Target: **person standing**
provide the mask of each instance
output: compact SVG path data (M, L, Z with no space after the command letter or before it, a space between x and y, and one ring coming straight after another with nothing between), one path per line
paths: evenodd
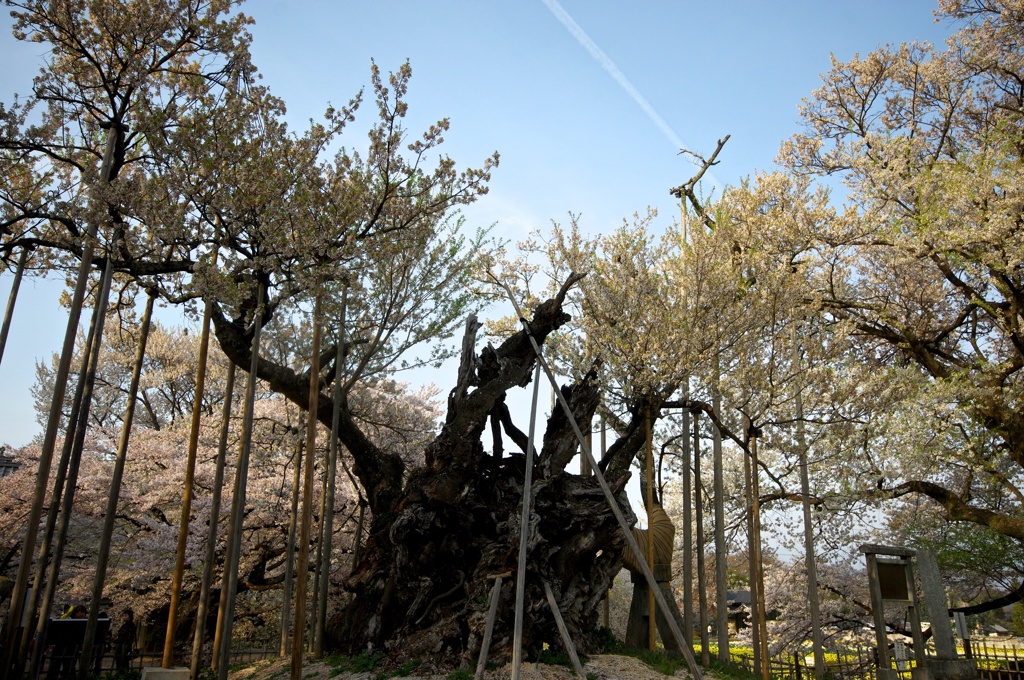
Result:
M133 610L128 608L121 613L121 621L114 638L115 670L120 671L129 669L136 637L136 629Z

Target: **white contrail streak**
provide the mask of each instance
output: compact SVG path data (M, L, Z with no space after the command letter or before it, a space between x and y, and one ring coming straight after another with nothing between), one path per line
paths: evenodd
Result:
M639 91L632 84L616 65L573 19L564 9L557 0L542 0L548 9L580 44L615 81L619 84L673 145L677 151L685 147L681 139Z
M671 127L637 89L632 84L626 76L604 52L570 16L557 0L541 0L554 16L607 73L623 88L630 97L643 111L674 147L677 152L687 147ZM704 177L714 186L721 186L709 171ZM688 155L687 159L693 162Z

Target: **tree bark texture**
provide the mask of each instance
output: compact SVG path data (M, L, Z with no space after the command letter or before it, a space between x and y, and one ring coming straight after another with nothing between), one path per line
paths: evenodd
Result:
M528 385L536 359L525 331L514 334L496 349L488 345L475 357L473 337L479 325L470 319L457 385L449 396L448 413L440 433L426 449L422 466L411 471L391 507L379 505L382 494L367 493L374 516L363 556L345 585L354 598L328 625L326 645L353 653L370 648L388 653L394 659L436 659L438 664L473 664L482 644L494 574L516 573L525 469L525 437L511 423L504 401L508 389ZM564 472L577 447L565 414L558 410L548 420L539 451L533 486L534 502L527 532L525 616L523 635L525 656L534 658L544 643L561 646L544 592L544 581L549 583L574 645L583 652L595 646L599 603L620 567L624 538L596 480ZM498 661L510 658L514 624L514 590L505 588L500 595L490 656ZM591 373L579 381L562 389L578 421L589 422L599 403L599 391ZM535 308L529 331L540 342L570 318L561 309L566 286L559 295ZM490 423L500 421L508 438L519 450L497 461L483 449L482 438L495 432ZM635 522L622 490L630 473L623 472L611 477L622 511Z
M379 448L361 431L342 397L337 435L351 456L352 468L365 493L372 514L367 540L345 588L353 595L344 610L331 614L325 633L325 648L357 653L370 649L387 652L393 659L437 659L440 665L472 664L480 648L494 574L516 571L527 437L513 423L504 399L510 389L528 386L536 359L526 330L516 332L497 347L487 345L476 355L477 320L469 319L461 363L442 429L424 452L422 465L408 471L399 455ZM578 451L571 427L561 408L555 410L540 441L534 483L535 504L529 527L524 651L531 658L546 644L561 647L542 585L547 579L576 646L582 651L593 649L596 638L598 605L621 566L620 556L625 540L596 480L567 474L564 469ZM628 465L643 442L643 431L636 418L606 457L608 479L617 493L622 513L635 522L622 490L629 476ZM259 356L257 373L270 387L304 409L309 403L309 375ZM567 292L582 276L573 274L555 297L537 305L528 324L530 333L539 344L570 319L562 307ZM215 308L213 320L220 346L235 364L248 366L252 333ZM578 422L590 422L600 401L593 371L562 390ZM510 656L514 616L514 591L506 588L500 597L491 656L505 660ZM325 426L332 426L335 397L326 390L318 394L316 415ZM489 442L496 433L509 439L494 446L511 454L499 460L483 450L485 432ZM324 348L323 374L336 374L334 346Z

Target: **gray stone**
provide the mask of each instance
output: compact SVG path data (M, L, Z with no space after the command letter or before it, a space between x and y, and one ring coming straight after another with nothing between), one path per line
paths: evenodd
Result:
M173 667L169 668L155 667L146 667L142 669L141 680L189 680L190 676L190 669L187 667Z
M925 602L929 614L937 658L944 660L956 660L957 656L951 621L948 611L948 603L945 588L943 584L934 553L929 550L922 549L917 552L917 571Z

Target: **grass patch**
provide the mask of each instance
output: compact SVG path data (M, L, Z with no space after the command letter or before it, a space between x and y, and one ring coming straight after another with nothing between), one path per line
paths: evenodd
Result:
M458 668L447 675L447 680L471 680L474 676L473 672L466 668Z
M331 678L346 672L371 672L377 669L380 662L384 657L384 654L379 652L365 652L356 656L332 655L325 659L326 663L331 667L330 676Z
M724 663L718 660L717 655L712 655L710 661L710 668L715 671L718 675L739 680L753 680L759 677L746 668L736 663L730 661ZM813 677L813 670L809 672Z

